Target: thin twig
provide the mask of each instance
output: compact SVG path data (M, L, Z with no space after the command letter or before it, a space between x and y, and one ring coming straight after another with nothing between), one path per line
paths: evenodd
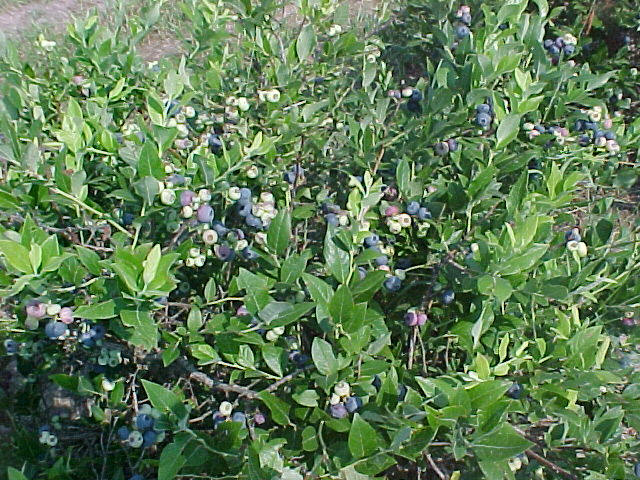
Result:
M436 464L432 458L430 454L427 453L425 456L431 467L435 472L441 480L448 480L448 476L443 473Z

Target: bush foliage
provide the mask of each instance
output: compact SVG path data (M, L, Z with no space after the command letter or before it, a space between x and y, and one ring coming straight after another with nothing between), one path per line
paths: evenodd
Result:
M369 478L512 479L544 478L629 479L639 475L640 386L638 229L634 191L640 122L634 115L638 100L633 2L600 12L591 1L551 6L545 0L469 3L423 0L380 6L365 23L353 19L353 5L329 0L301 1L287 17L275 2L185 0L179 5L188 28L182 56L148 64L136 54L136 47L159 19L161 3L155 3L135 17L102 26L93 13L72 23L63 43L40 39L41 56L27 62L10 41L0 47L0 290L4 347L2 395L3 451L9 478L130 478L365 479Z

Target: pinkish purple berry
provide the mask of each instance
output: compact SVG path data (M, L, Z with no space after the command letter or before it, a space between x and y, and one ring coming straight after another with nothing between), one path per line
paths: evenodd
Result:
M385 216L389 217L391 216L398 215L400 212L399 207L394 205L387 207L385 211Z
M419 313L417 316L417 326L422 326L426 323L427 319L427 315L424 313Z
M207 204L203 204L198 208L197 213L197 218L199 222L204 223L211 223L214 218L214 211L211 206Z
M193 202L194 200L197 196L195 192L188 190L181 192L180 197L180 202L182 206L190 206Z
M74 318L73 310L68 307L64 307L60 310L59 314L60 320L61 321L66 324L70 324L73 322Z
M412 327L418 325L418 314L414 312L407 312L404 317L405 325Z
M26 310L27 315L34 318L41 318L45 316L46 312L46 304L39 302L27 305Z
M622 322L623 326L628 327L634 326L635 324L635 322L633 318L629 317L624 317L623 319L622 317Z
M254 415L254 423L258 425L264 424L266 422L266 418L265 417L262 413L259 412Z
M240 317L241 316L245 316L249 315L250 312L247 310L246 306L243 305L239 307L236 312L236 316Z

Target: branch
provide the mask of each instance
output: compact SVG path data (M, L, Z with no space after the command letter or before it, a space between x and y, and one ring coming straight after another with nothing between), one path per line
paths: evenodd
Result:
M542 456L538 454L531 450L526 450L525 453L528 457L534 459L539 463L551 469L556 473L572 480L578 480L578 477Z
M432 458L430 454L425 454L426 458L428 461L431 467L435 472L441 480L448 480L448 478L439 468L435 462Z

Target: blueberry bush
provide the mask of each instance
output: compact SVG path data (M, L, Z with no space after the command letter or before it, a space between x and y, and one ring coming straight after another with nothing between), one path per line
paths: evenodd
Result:
M446 0L409 0L380 5L363 20L353 14L354 6L335 0L303 0L286 8L270 0L183 0L179 6L186 25L182 55L146 64L135 48L160 18L162 2L152 2L135 17L119 16L107 26L93 12L71 23L63 43L40 38L38 57L27 61L9 40L0 43L0 298L2 451L0 461L9 479L369 479L630 479L640 476L640 260L637 183L640 136L637 39L640 22L633 2L483 1L463 5Z

